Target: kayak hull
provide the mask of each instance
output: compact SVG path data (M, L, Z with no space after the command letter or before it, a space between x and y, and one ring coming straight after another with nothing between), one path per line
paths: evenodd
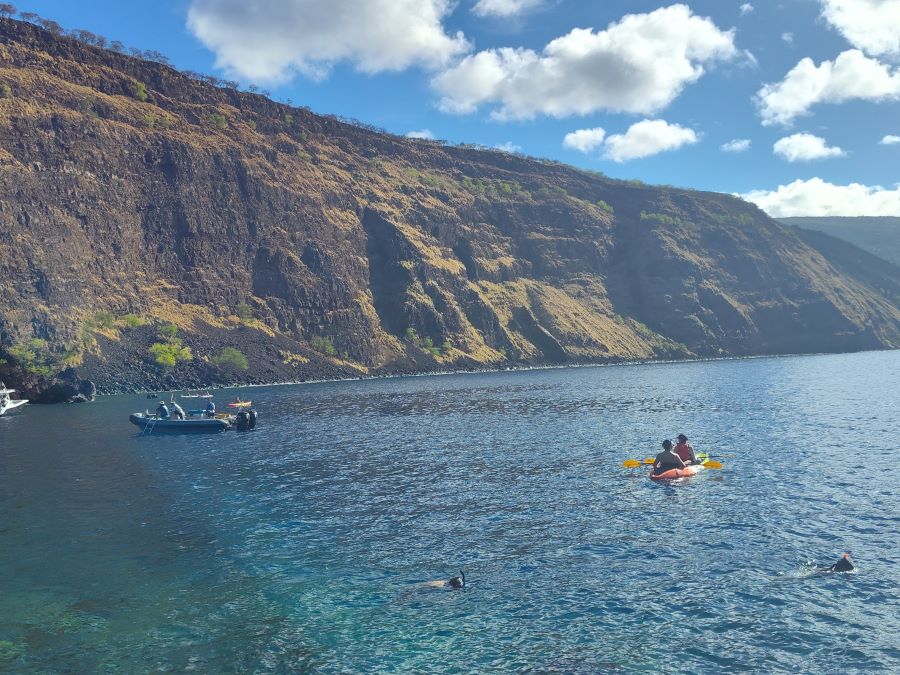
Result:
M200 418L180 420L168 419L161 419L141 413L134 413L129 416L130 422L149 434L154 433L216 433L230 429L230 422L224 419Z
M688 466L683 469L671 469L660 474L654 474L651 469L649 476L651 480L673 480L693 476L705 469L704 464L710 459L706 453L699 453L697 456L702 464Z
M700 472L704 468L703 465L693 465L680 469L671 469L660 474L654 474L651 472L649 476L651 480L671 480L693 476Z

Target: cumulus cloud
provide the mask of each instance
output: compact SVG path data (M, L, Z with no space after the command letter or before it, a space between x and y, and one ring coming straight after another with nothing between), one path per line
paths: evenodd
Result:
M515 144L510 141L508 141L503 143L497 144L493 146L494 149L509 153L518 153L522 151L522 146Z
M454 57L469 50L469 45L461 33L449 35L441 23L454 7L452 0L253 0L192 0L188 13L188 27L201 42L216 54L216 65L238 77L261 82L283 81L296 71L315 79L325 77L333 63L344 61L365 73L401 70L414 65L441 67Z
M708 18L695 16L687 6L678 4L648 13L628 15L601 31L580 28L552 41L540 52L523 48L490 49L472 54L434 78L433 87L442 97L439 107L448 112L470 113L485 105L496 105L493 116L499 119L524 119L542 115L557 117L588 114L600 110L649 114L662 109L678 96L685 86L699 79L710 63L735 57L734 31L722 31Z
M544 0L478 0L472 10L474 14L484 17L488 16L505 17L516 16L541 5Z
M683 146L696 143L699 139L696 133L691 129L683 127L677 124L670 124L663 120L643 120L632 125L625 134L613 135L607 138L605 144L605 157L616 162L623 162L677 149Z
M885 145L893 145L900 144L900 136L894 135L885 135L880 142L880 144Z
M900 0L821 0L823 18L834 27L854 46L874 56L900 56Z
M407 138L418 139L424 139L429 140L434 139L434 135L432 131L428 129L424 129L420 130L414 130L410 131L405 134Z
M745 3L740 6L739 10L741 17L754 11L754 6L750 3Z
M791 32L785 32L781 34L781 39L785 42L789 44L793 44L794 38L794 34Z
M866 56L856 49L843 52L833 61L824 60L818 67L810 58L803 58L780 82L763 86L757 94L757 102L764 126L778 124L789 125L798 117L808 114L811 107L819 103L839 103L854 99L873 101L900 100L900 68L891 70L888 66Z
M596 128L582 129L566 134L563 141L563 146L566 148L577 150L583 153L588 153L603 144L605 136L605 130L598 127Z
M890 189L853 183L844 186L831 184L817 177L809 180L797 180L787 185L780 185L775 191L758 190L739 195L744 199L756 204L772 217L813 216L900 216L900 186Z
M773 146L774 153L790 162L801 162L843 156L845 151L838 147L829 147L823 138L807 133L799 133L780 139Z
M734 139L721 145L720 149L725 152L736 153L741 153L747 151L751 146L751 139Z

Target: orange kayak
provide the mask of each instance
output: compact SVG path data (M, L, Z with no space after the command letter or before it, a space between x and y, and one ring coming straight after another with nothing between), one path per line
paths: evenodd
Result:
M683 469L671 469L656 475L651 471L649 478L653 480L669 480L693 476L700 472L704 467L702 463L698 465L692 465L688 466ZM706 459L706 455L703 455L699 458L705 463Z

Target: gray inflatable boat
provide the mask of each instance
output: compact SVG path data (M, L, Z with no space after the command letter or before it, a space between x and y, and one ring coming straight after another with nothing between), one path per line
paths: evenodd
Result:
M129 421L142 429L145 434L160 433L190 433L194 432L213 433L228 430L231 426L230 419L195 417L189 417L185 419L159 418L155 415L144 413L132 413L129 417Z

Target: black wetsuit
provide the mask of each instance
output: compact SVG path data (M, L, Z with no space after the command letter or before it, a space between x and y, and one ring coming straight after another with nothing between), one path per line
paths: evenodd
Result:
M656 456L654 463L653 474L658 475L672 469L684 468L686 466L679 456L670 450L664 450Z
M841 558L828 569L833 572L847 572L853 570L854 568L853 564L846 558Z

